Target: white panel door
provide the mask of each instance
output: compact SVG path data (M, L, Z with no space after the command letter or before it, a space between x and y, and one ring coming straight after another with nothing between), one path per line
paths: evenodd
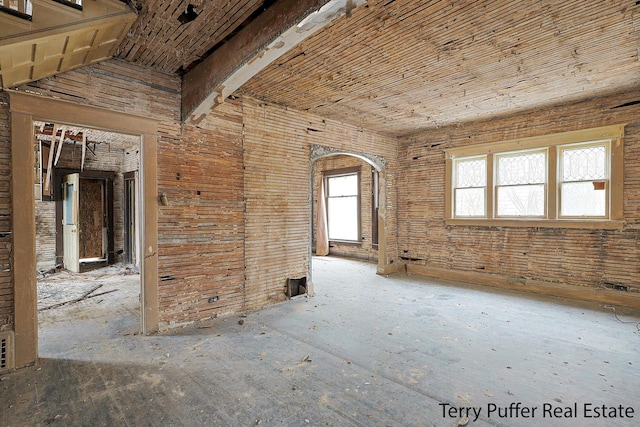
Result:
M65 175L63 183L63 251L64 259L63 264L65 269L78 273L79 271L79 240L78 223L79 195L80 185L79 174Z

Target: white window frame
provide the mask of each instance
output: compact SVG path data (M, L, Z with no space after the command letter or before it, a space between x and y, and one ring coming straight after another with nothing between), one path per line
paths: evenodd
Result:
M445 224L451 225L546 227L618 229L624 227L623 195L624 139L624 128L627 124L617 124L609 126L499 142L488 143L445 150L446 187L445 196ZM603 217L575 217L561 216L561 151L581 145L601 145L605 140L608 145L607 158L608 181L606 183L607 216ZM514 217L497 217L497 202L496 198L497 164L496 156L536 150L547 150L547 169L545 207L545 215L541 217L520 216ZM479 156L486 156L487 178L485 194L486 217L455 217L455 185L456 161Z

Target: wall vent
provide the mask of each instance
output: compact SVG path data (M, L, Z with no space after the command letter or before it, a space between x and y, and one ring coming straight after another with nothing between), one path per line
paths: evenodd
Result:
M6 331L4 332L0 332L0 372L14 369L14 331Z
M290 298L300 295L303 295L307 293L306 282L306 276L299 278L289 278L287 282L286 295Z

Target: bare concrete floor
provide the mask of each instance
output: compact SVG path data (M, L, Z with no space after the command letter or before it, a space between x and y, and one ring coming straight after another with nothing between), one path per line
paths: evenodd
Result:
M332 258L314 258L315 298L300 298L241 316L221 319L158 336L135 336L138 312L132 307L116 308L118 291L77 303L88 316L74 320L71 306L40 325L40 365L0 376L0 425L124 426L324 426L441 426L474 425L640 426L640 317L617 312L626 323L617 321L612 311L585 304L560 304L560 300L534 298L524 295L440 284L405 276L383 277L375 275L375 265ZM606 418L595 418L594 409L604 406ZM468 406L468 419L457 410Z

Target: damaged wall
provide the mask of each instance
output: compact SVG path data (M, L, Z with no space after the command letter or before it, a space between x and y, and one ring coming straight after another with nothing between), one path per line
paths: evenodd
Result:
M466 280L558 295L569 295L566 285L581 286L571 296L599 300L614 291L605 288L620 284L630 291L615 295L623 303L639 306L639 294L632 295L633 291L640 292L640 269L637 261L640 254L640 135L640 106L615 107L640 98L639 91L566 105L492 120L434 129L399 139L400 172L399 177L399 255L404 259L409 271L433 276ZM620 230L445 225L445 149L450 148L610 125L626 122L624 153L624 228Z
M124 244L123 217L123 179L125 151L122 147L113 147L109 144L96 144L94 148L92 144L86 154L84 169L85 173L92 171L103 171L115 173L113 181L114 185L114 247L116 255L115 262L121 261ZM36 200L36 261L39 269L52 268L56 263L56 207L61 201ZM62 148L59 160L54 169L66 169L80 171L82 151L80 144L71 144L65 143ZM58 205L58 215L62 207Z
M35 82L20 88L40 95L113 110L153 118L159 122L159 163L167 163L167 173L158 172L160 191L174 185L175 177L169 177L171 169L163 154L175 145L178 152L182 149L188 151L189 147L181 143L181 128L179 120L180 106L180 82L179 78L116 60L111 60ZM0 272L0 296L2 303L0 307L0 328L12 330L13 298L13 287L10 264L12 255L10 251L11 235L11 207L9 195L10 187L10 165L9 100L6 93L0 93L0 154L0 171L5 171L0 177L6 182L0 188L6 204L0 214L0 263L7 265ZM171 276L164 263L173 255L162 242L158 247L160 265L159 276ZM160 295L175 294L182 284L181 279L168 283L160 282ZM172 218L161 217L159 224L159 234L164 236L166 227L170 229L174 222ZM174 314L167 310L160 309L160 322L166 324L170 323ZM185 253L197 253L190 244L184 246ZM193 241L198 239L197 230L187 230L185 234L194 233ZM194 321L198 316L193 311L186 314ZM207 258L203 257L199 260L206 264ZM185 174L198 173L189 169ZM187 236L186 241L192 240Z
M244 309L244 211L242 141L242 110L239 102L229 102L222 105L201 124L202 128L185 126L181 135L163 135L158 148L158 191L166 193L169 205L159 207L159 246L160 250L159 269L160 307L163 326L179 325Z
M158 193L166 193L168 206L150 206L158 210L158 245L159 317L160 329L260 306L283 299L286 278L307 275L309 265L310 201L310 145L317 144L364 153L370 152L386 158L388 166L386 174L388 220L390 236L385 256L391 263L396 260L395 229L395 192L396 139L376 135L355 127L276 107L262 105L250 99L225 102L198 127L180 125L180 82L177 78L117 60L111 60L35 82L20 88L35 94L152 118L158 121ZM0 232L2 262L8 266L0 272L1 328L11 328L13 308L12 297L10 235ZM10 187L10 146L8 98L3 92L1 108L0 147L5 193ZM0 224L8 234L11 229L10 198L6 192ZM126 165L135 164L136 160L128 159Z
M0 92L0 331L11 330L13 325L13 315L14 311L13 294L12 249L12 227L11 182L11 142L10 127L9 98L6 92Z
M323 172L339 169L353 167L360 167L360 217L361 239L360 244L346 244L338 242L330 242L330 255L353 257L370 261L377 261L377 245L374 246L372 242L372 221L373 219L372 208L373 199L372 194L373 178L372 173L375 169L368 163L356 157L345 155L339 155L322 158L314 162L313 167L313 221L316 222L318 205L319 189L320 183L323 177ZM316 228L314 225L313 234L313 240L315 245L316 233Z
M243 98L244 132L244 182L246 206L246 236L245 240L246 266L246 302L248 309L284 299L284 289L287 279L306 276L309 268L310 233L310 173L310 146L317 145L359 153L374 154L385 158L387 162L386 174L386 210L388 238L386 251L380 254L389 263L395 262L397 255L396 236L395 187L397 154L395 139L363 130L357 127L272 105L262 103L249 98Z

